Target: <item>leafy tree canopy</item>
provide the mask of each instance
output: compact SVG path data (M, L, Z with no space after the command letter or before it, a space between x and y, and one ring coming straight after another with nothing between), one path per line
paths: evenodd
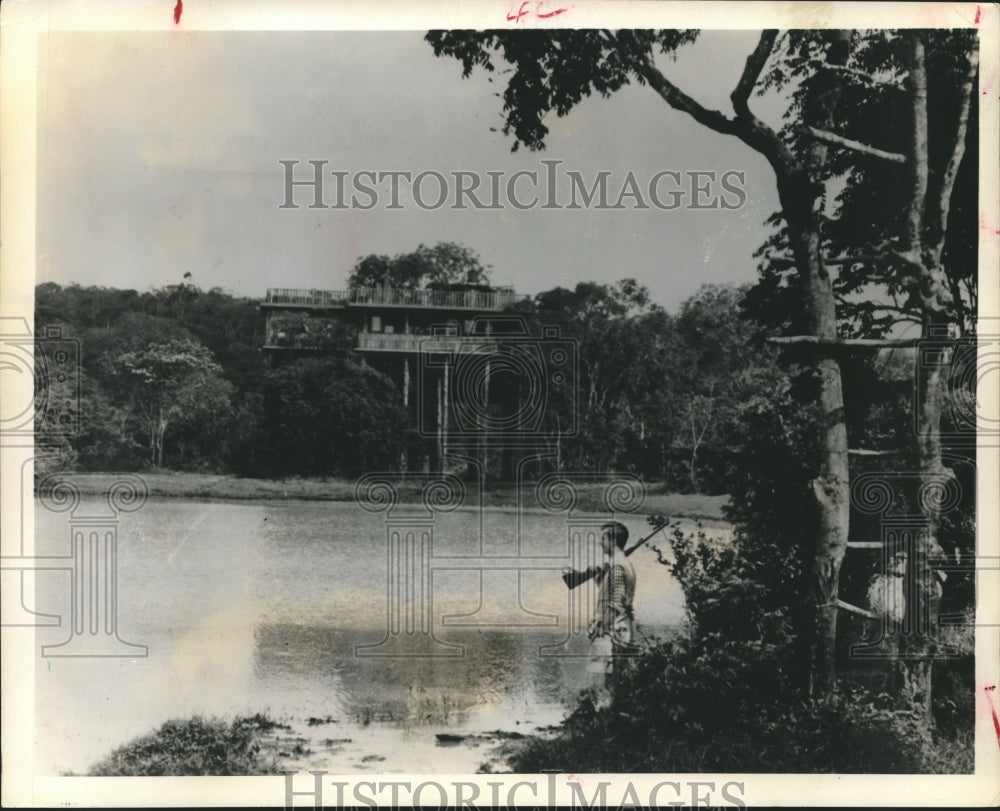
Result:
M489 266L484 266L476 253L464 246L450 242L441 242L432 247L421 244L415 251L393 256L371 254L358 260L348 279L349 287L366 287L382 285L408 289L418 289L445 284L489 285Z

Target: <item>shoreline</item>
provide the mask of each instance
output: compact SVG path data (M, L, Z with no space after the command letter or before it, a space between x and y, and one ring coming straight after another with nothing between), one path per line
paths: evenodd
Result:
M53 475L59 480L70 480L82 495L104 495L109 485L122 475L137 476L146 481L151 499L179 499L213 501L314 501L355 502L355 481L344 479L292 479L284 480L244 478L231 475L178 472L119 473L103 472L61 472ZM673 517L695 519L727 525L722 509L729 501L728 496L717 496L662 492L659 484L651 487L636 515L660 513ZM478 490L468 489L461 509L510 510L518 509L518 489L512 485L493 485L484 492L482 502ZM597 514L606 512L601 497L602 485L578 486L579 498L576 510ZM411 480L404 479L397 485L400 504L420 504L422 482L415 478ZM542 507L520 506L523 512L547 512ZM533 502L534 487L528 487L526 495Z

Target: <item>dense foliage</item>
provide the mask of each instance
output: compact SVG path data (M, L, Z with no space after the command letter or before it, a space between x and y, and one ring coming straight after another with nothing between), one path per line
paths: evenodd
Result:
M348 287L386 286L405 289L420 289L445 284L487 285L489 281L489 266L483 266L478 256L468 248L454 243L438 243L431 248L422 244L414 251L393 256L371 254L358 260L348 279Z
M102 288L42 284L36 290L36 331L56 325L81 343L81 432L65 439L57 462L68 469L107 470L158 468L227 472L258 476L331 475L354 476L366 470L398 468L410 437L398 385L363 362L346 338L335 355L319 353L271 363L263 351L264 323L256 301L213 290L205 291L187 283L142 293ZM651 301L645 289L628 279L609 285L581 281L574 289L556 288L514 305L513 311L525 317L534 337L555 326L578 355L578 373L559 384L549 381L544 417L551 468L635 472L677 491L727 493L726 472L741 451L739 436L746 406L767 397L779 374L772 351L752 342L756 327L741 315L742 288L703 286L673 317ZM51 381L49 398L71 397L65 385Z

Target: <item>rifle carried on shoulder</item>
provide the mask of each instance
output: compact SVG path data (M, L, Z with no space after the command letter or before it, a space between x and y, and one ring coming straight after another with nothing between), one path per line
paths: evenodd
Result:
M562 577L568 588L573 589L582 584L589 581L603 570L603 567L592 566L582 571L569 569L562 572ZM624 550L624 555L629 556L644 544L669 525L670 519L668 518L650 533L642 538L627 550Z

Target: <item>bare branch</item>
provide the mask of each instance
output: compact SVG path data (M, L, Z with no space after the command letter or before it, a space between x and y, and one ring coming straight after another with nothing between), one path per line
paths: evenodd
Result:
M810 345L831 348L876 348L903 347L915 345L920 339L916 338L896 339L881 339L847 338L825 339L812 335L804 336L785 336L767 337L768 342L786 345Z
M837 607L843 610L871 619L879 619L880 615L846 602L838 598L837 603Z
M893 261L918 269L922 266L919 260L919 255L915 255L909 252L904 252L892 247L876 248L877 253L865 254L855 254L829 258L823 261L829 266L841 266L857 264L866 264L873 265Z
M669 81L653 63L652 58L647 55L637 72L670 106L689 114L699 123L723 134L734 134L732 127L732 120L719 111L704 107ZM617 50L621 48L618 38L611 30L601 29L600 34L611 48Z
M688 114L699 123L721 134L734 135L767 159L780 178L801 169L798 161L776 132L754 116L744 104L744 113L732 119L717 110L704 107L669 81L654 64L648 55L636 72L669 106ZM753 54L749 55L741 82L755 82L773 43L773 35L765 32ZM612 46L617 47L617 38L610 32L602 30L602 35ZM739 85L733 94L734 103L740 101Z
M919 31L911 31L906 34L910 45L910 68L908 82L911 93L912 114L911 129L911 153L909 157L911 173L910 203L906 219L906 252L915 258L919 258L928 181L927 100L927 81L923 39Z
M823 260L825 266L841 266L858 264L877 265L896 257L894 251L888 249L887 254L858 254L827 258ZM794 257L784 256L772 256L767 258L768 262L777 267L794 267L796 263Z
M893 313L901 317L894 318L892 323L902 323L907 322L919 324L921 321L917 312L912 308L907 308L896 305L883 304L878 302L850 302L854 307L865 310L870 313L878 311L882 311L886 313ZM841 303L848 303L846 299L840 298ZM889 317L885 315L882 320Z
M865 83L875 86L882 86L902 90L904 85L896 81L885 79L881 79L861 70L831 63L823 60L813 59L808 63L812 66L818 69L824 69L837 71L850 76L857 78Z
M857 141L840 136L830 132L812 127L808 127L807 131L815 138L821 141L846 148L874 157L898 163L906 163L907 159L904 155L878 149Z
M792 268L796 267L796 261L794 257L784 256L771 256L766 258L768 263L779 268Z
M721 134L735 135L734 121L717 110L704 107L673 84L653 64L651 59L647 59L640 69L642 76L664 101L672 107L690 115L699 123Z
M778 34L777 29L767 29L762 31L757 45L754 50L747 58L740 80L730 96L737 117L749 116L751 115L748 105L748 99L772 50Z
M951 196L958 171L965 153L965 143L974 84L979 62L978 47L974 46L969 56L969 66L960 91L961 101L951 155L942 177L939 206L940 251L943 247L951 201Z
M826 265L831 266L841 266L859 264L879 264L885 262L889 257L879 254L858 254L838 257L832 257L824 260Z

